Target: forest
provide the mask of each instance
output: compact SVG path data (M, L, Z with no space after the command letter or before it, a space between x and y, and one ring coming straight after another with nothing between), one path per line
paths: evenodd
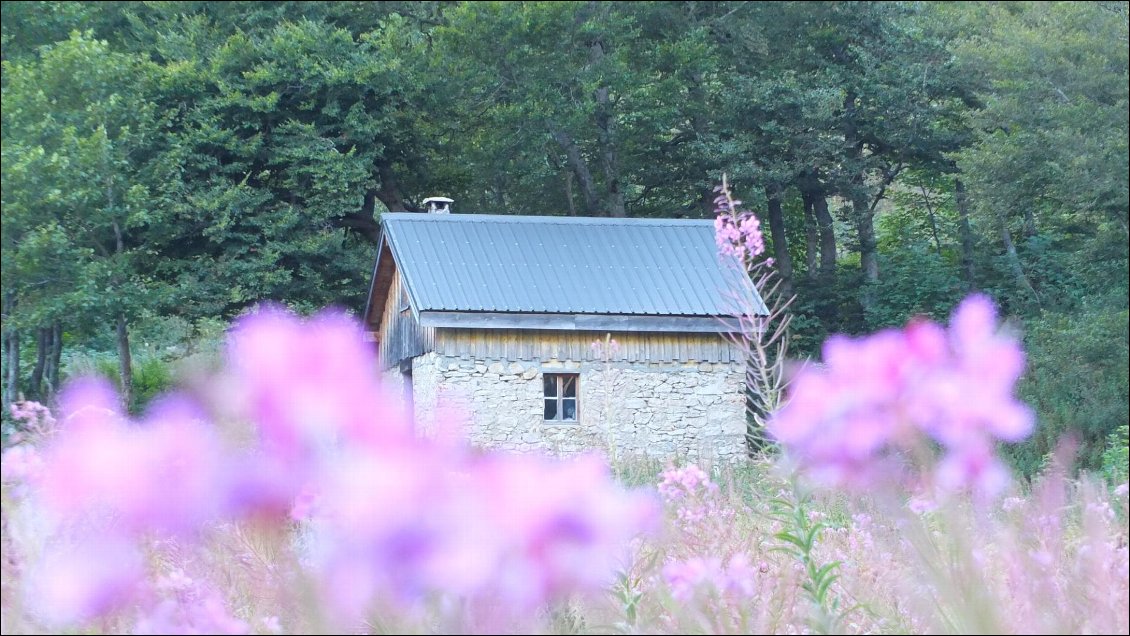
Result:
M365 301L381 212L418 210L425 196L451 196L457 213L712 218L714 188L725 174L736 195L761 217L784 295L793 296L793 355L814 357L827 334L865 334L921 316L943 320L969 292L982 291L995 301L1029 354L1020 394L1039 415L1035 435L1007 452L1015 469L1030 475L1040 470L1065 434L1077 440L1078 465L1125 481L1130 369L1128 246L1130 75L1127 2L379 2L3 2L2 7L2 267L4 408L22 396L48 403L66 378L91 369L112 377L134 410L173 381L175 363L210 347L230 321L263 300L282 303L303 314L331 305L359 313Z

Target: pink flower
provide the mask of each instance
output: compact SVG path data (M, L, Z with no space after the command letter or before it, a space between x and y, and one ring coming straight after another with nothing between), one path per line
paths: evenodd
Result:
M36 483L43 473L44 465L41 455L35 447L27 444L20 444L4 450L0 462L0 477L6 483Z
M34 434L41 435L47 435L53 432L56 422L50 410L41 403L34 401L21 401L13 402L9 407L10 412L13 419L22 423L22 428Z
M1004 492L1010 481L1008 470L997 457L988 443L973 443L956 449L952 449L942 458L937 467L936 474L939 485L950 490L957 490L971 487L980 497L993 498Z
M221 439L202 412L177 395L159 401L140 423L120 413L117 397L104 382L79 382L64 391L63 429L43 451L43 468L35 484L60 535L79 527L99 537L50 554L37 567L35 595L60 607L59 620L68 624L103 615L133 600L141 610L137 631L242 633L250 627L230 616L221 598L180 575L169 575L143 600L135 598L143 574L140 545L171 535L188 550L217 522L249 519L288 525L286 514L301 522L309 537L304 558L331 614L346 623L360 618L378 602L405 607L440 596L481 601L525 616L546 603L599 590L612 581L628 542L656 526L661 508L651 496L621 489L603 462L593 456L567 461L538 457L475 453L445 437L417 437L402 409L377 386L375 360L354 322L338 314L324 314L306 322L272 309L243 320L231 338L232 375L225 378L241 392L245 414L257 425L256 443L237 448ZM5 455L5 473L27 473L31 455L26 451ZM706 477L685 471L683 484L698 488Z
M73 543L50 543L43 558L34 563L28 574L27 601L46 623L57 626L73 625L114 611L126 605L136 598L145 574L141 556L133 543L111 536L84 537Z
M357 616L383 589L385 597L409 604L437 592L503 603L521 613L569 595L599 590L612 581L621 549L631 538L654 527L659 509L648 496L621 491L599 459L587 458L565 462L528 456L458 456L422 441L414 450L373 458L357 455L339 462L340 471L322 489L325 533L319 540L314 561L331 604L345 616Z
M719 557L697 557L684 561L677 561L670 563L663 568L663 575L675 598L682 601L689 601L700 592L723 594L742 599L753 598L756 593L756 571L745 554L740 553L731 557L725 567ZM764 568L763 572L768 570L767 564L761 564Z
M720 194L715 200L715 238L721 255L734 257L747 265L765 251L764 238L760 228L760 220L751 212L741 209L742 201L731 199L728 187L725 183L716 189Z
M376 380L377 359L372 347L364 345L363 333L356 321L343 314L327 311L305 322L277 308L265 308L240 320L232 333L228 356L237 383L244 391L250 414L258 426L264 444L274 453L292 462L292 469L301 472L307 461L338 443L370 445L397 444L411 436L411 421L405 415L397 398L384 392Z
M143 423L133 426L97 403L106 397L104 391L95 385L78 385L65 391L63 401L76 409L67 417L69 425L46 451L45 462L50 468L44 472L40 485L46 506L61 519L110 513L127 531L139 533L154 531L177 533L193 532L204 522L212 519L225 510L228 474L223 449L193 406L183 399L169 398L157 404ZM90 406L80 407L84 397L92 401Z
M694 464L690 464L681 468L669 467L662 474L658 489L666 504L674 509L675 516L684 531L698 533L703 531L699 524L707 520L722 521L734 514L734 509L723 507L718 497L719 487L712 482L707 474Z
M791 382L788 401L769 423L769 431L785 446L793 451L816 477L832 483L868 483L879 475L902 470L898 451L921 446L926 438L942 445L945 456L937 468L937 483L948 488L973 488L986 495L999 493L1008 475L991 450L995 441L1018 441L1029 434L1033 425L1032 411L1014 397L1014 387L1023 369L1024 356L1015 338L999 333L995 310L988 298L974 295L962 302L953 314L949 330L924 320L914 321L901 331L889 330L864 338L831 337L824 344L824 365L804 367Z
M624 492L614 481L606 464L596 456L585 456L565 462L536 457L499 455L481 466L476 485L479 492L491 494L485 502L485 513L496 522L498 531L509 540L503 546L498 571L509 573L512 580L504 582L501 592L512 602L525 607L533 607L571 594L596 591L611 583L624 547L633 537L656 528L659 517L658 503L643 493Z
M134 626L133 634L246 634L251 633L250 627L247 623L232 616L228 610L224 601L214 590L192 590L187 594L164 600L148 608L139 618Z
M712 482L707 474L694 464L689 464L681 468L669 467L661 475L661 481L658 486L659 493L669 502L700 496L700 492L712 493L718 490L717 485Z

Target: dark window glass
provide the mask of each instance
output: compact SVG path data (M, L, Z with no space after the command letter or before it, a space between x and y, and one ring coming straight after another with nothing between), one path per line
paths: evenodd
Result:
M561 374L545 373L543 377L544 403L543 416L545 421L578 421L578 388L579 378L578 374Z
M562 402L563 407L562 412L562 419L568 421L576 421L576 398L565 398Z

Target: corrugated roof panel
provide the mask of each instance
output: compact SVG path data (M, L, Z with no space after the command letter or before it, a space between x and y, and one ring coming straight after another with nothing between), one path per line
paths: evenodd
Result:
M382 215L382 224L419 311L488 311L492 312L711 316L732 314L733 276L716 253L712 221L449 214L389 213ZM746 298L754 306L764 307L759 298Z

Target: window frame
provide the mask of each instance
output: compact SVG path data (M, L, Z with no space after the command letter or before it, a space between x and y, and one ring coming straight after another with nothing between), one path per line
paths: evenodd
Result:
M575 425L580 423L580 373L573 373L552 371L543 373L543 381L542 418L545 423L560 425ZM574 417L570 419L564 419L564 408L567 400L572 400ZM554 400L554 417L550 419L546 418L546 405L550 400ZM567 380L573 380L572 389L572 396L566 396ZM549 396L547 383L552 377L553 381L554 394Z

